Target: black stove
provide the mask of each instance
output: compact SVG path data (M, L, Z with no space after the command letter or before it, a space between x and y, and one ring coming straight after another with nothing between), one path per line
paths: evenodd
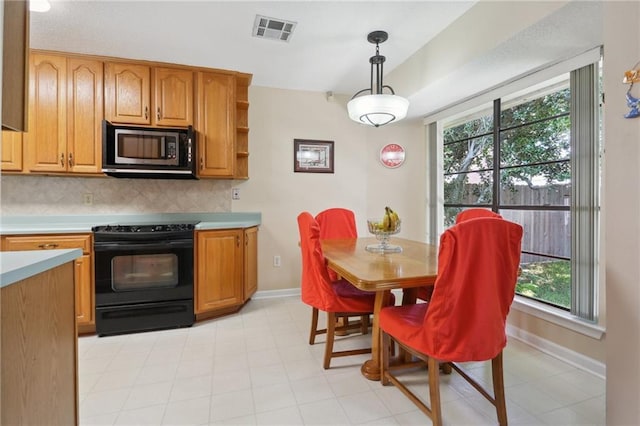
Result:
M94 227L95 277L96 329L99 336L186 326L190 326L194 321L193 295L194 291L194 238L196 222L166 223L148 223L111 224Z

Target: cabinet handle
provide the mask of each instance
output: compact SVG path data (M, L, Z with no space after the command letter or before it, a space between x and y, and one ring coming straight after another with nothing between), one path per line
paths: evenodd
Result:
M203 158L202 156L200 159L200 170L203 170L204 169Z
M240 247L240 240L239 236L236 236L237 242L237 247Z
M69 165L69 167L73 167L73 157L72 153L69 153L68 161Z
M64 166L64 153L61 153L60 159L60 163L63 168Z
M44 243L37 246L41 249L54 249L58 247L58 244L54 243Z
M161 118L160 109L158 106L157 111L157 120L160 120Z
M148 106L145 106L145 112L144 110L145 118L146 119L148 119Z

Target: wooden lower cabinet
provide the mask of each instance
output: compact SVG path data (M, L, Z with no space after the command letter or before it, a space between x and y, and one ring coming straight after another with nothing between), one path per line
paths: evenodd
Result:
M93 258L92 249L93 245L92 234L48 234L46 235L24 235L2 236L1 251L14 251L79 248L83 250L83 256L75 260L74 266L75 294L75 304L78 333L90 333L95 331L95 312L94 289Z
M257 266L258 246L258 227L253 227L244 230L244 241L245 245L244 256L244 275L243 279L244 283L244 290L243 299L245 302L253 296L257 290L258 282Z
M0 352L0 410L0 425L78 425L77 338L73 312L74 272L71 261L4 287L0 288L0 333L2 337Z
M195 286L195 308L196 318L200 319L235 312L254 294L257 288L257 227L242 229L208 230L196 231L196 263Z

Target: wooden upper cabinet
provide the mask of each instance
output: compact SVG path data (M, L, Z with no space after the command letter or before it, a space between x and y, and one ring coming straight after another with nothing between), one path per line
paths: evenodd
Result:
M233 75L209 72L199 72L197 78L197 94L196 98L197 110L197 117L196 124L198 144L199 166L199 177L233 177L236 156L235 145L235 79Z
M23 167L22 148L23 150L23 135L21 132L9 131L2 131L2 136L1 145L2 149L1 166L1 171L21 171Z
M30 60L29 117L29 132L25 135L27 170L32 171L65 172L67 168L66 129L66 102L67 62L64 56L41 54L32 54Z
M101 173L101 122L103 115L103 65L102 61L33 52L31 56L30 70L29 132L24 135L26 170L32 172L55 172L93 174Z
M67 135L68 171L79 173L100 173L102 166L102 129L103 107L103 62L96 60L90 60L79 58L69 58L67 72L68 77L67 86L68 93L67 100Z
M105 117L109 122L147 125L151 124L150 73L150 67L145 65L114 62L105 62Z
M165 126L184 126L193 125L193 107L194 103L193 88L193 72L187 69L165 68L156 68L153 70L154 98L154 102L155 124Z
M198 145L199 178L248 179L248 90L252 75L235 72L139 61L37 50L31 50L29 57L29 85L28 132L14 137L6 136L2 151L2 170L26 173L68 174L102 174L102 121L139 126L194 127Z
M153 67L140 64L113 62L106 62L105 67L105 117L108 121L116 123L165 126L185 127L193 124L193 71L188 69Z
M28 77L29 22L30 20L29 1L3 1L0 6L3 10L2 65L2 130L27 131Z

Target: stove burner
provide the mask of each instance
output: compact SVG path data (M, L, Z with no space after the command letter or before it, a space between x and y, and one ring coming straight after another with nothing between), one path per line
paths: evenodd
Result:
M195 223L180 223L178 224L167 224L135 225L112 225L94 226L92 229L93 232L124 233L167 232L186 231L191 231L195 229Z

